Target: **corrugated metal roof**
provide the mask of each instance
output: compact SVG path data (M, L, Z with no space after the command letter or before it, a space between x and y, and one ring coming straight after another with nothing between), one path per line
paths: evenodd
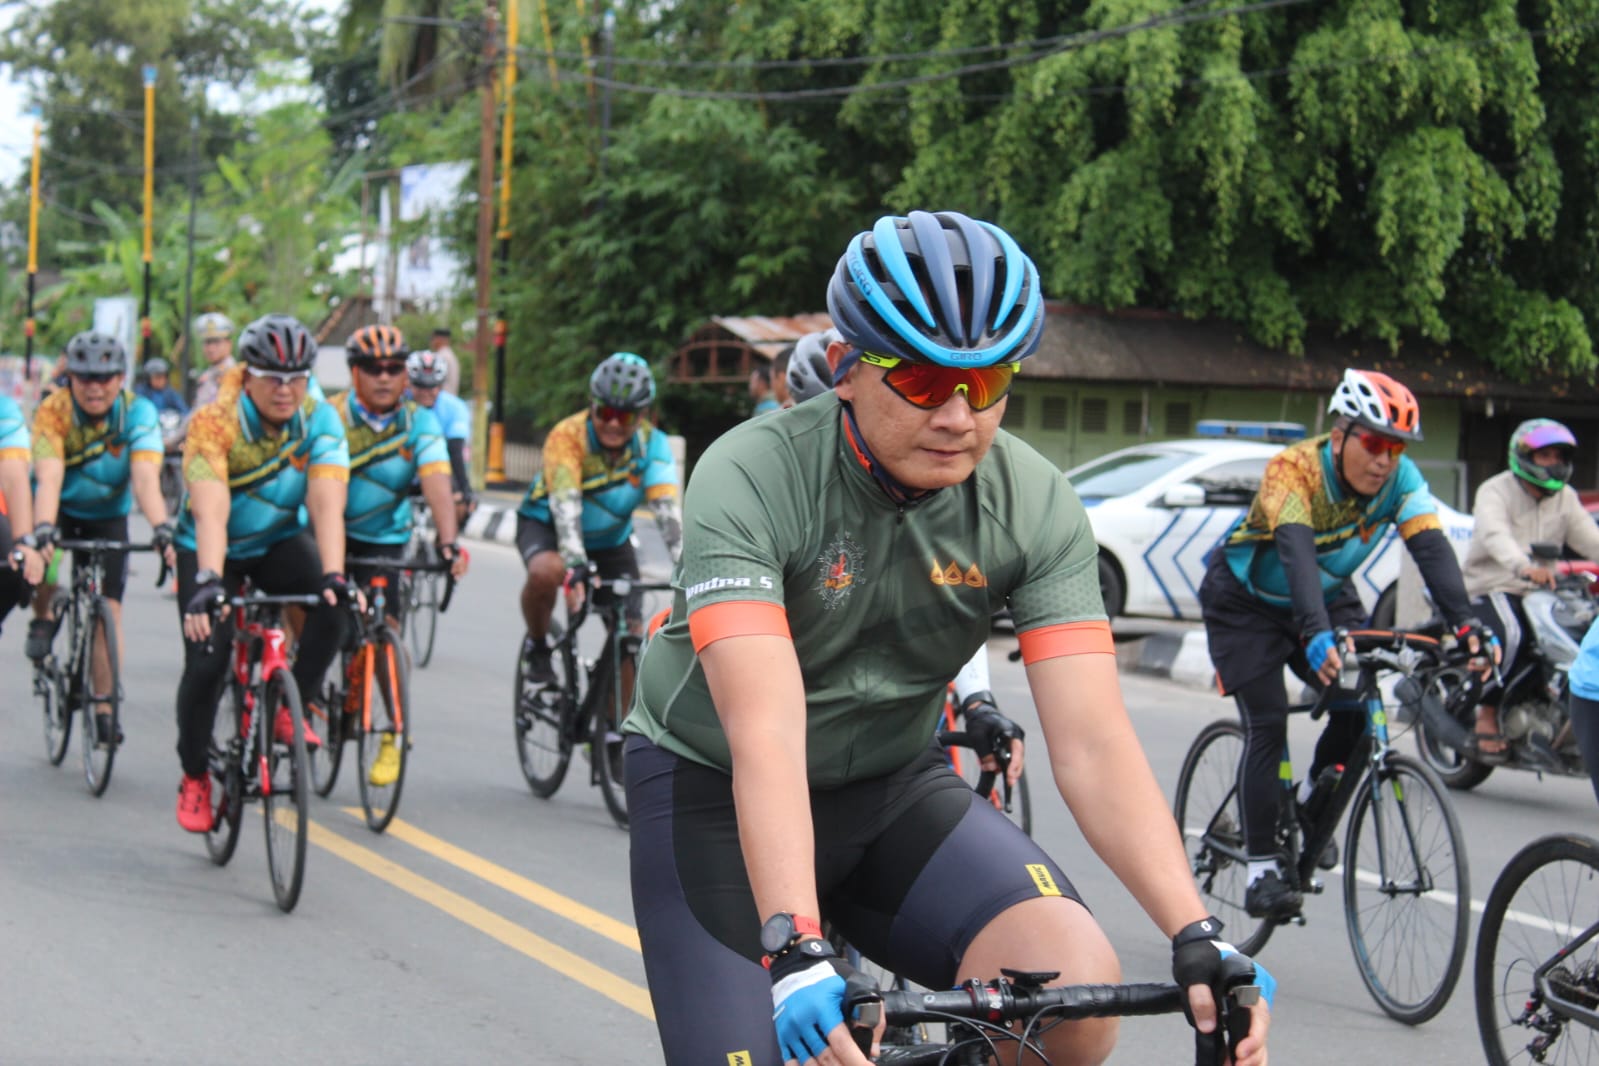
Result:
M832 328L832 319L823 311L787 316L757 316L735 317L713 316L711 321L747 343L759 353L770 359L785 347L807 334Z

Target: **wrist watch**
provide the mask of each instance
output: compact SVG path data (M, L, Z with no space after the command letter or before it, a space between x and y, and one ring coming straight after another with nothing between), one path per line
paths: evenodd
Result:
M821 938L821 927L819 921L785 912L778 912L767 919L760 928L760 945L769 957L782 954L805 936Z

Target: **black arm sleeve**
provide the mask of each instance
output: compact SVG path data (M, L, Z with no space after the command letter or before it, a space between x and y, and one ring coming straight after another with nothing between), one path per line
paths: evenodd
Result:
M1308 525L1292 523L1278 526L1273 536L1289 589L1295 623L1302 637L1307 640L1316 633L1332 629L1322 589L1313 529Z
M1452 627L1458 627L1473 615L1457 558L1445 533L1438 529L1426 529L1405 540L1405 545L1416 563L1437 607Z
M465 460L464 453L467 441L463 439L446 439L446 445L451 467L453 490L465 497L471 497L470 482Z

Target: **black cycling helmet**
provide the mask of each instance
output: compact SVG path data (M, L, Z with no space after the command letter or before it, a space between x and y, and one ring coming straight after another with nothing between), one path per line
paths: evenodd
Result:
M90 330L78 333L69 341L65 351L65 371L69 374L125 374L127 367L127 355L122 343L114 337Z
M831 343L842 339L836 328L806 334L795 343L786 374L787 386L796 405L831 391L834 386L832 369L827 358L827 349Z
M164 359L157 357L145 359L140 368L140 377L147 380L156 375L170 375L170 364Z
M1513 431L1508 448L1509 468L1520 478L1546 493L1558 493L1567 483L1572 475L1577 442L1571 430L1563 424L1549 419L1533 419L1522 423ZM1558 461L1541 466L1532 462L1533 453L1551 447L1559 449L1561 457Z
M1022 360L1036 351L1043 330L1044 306L1038 270L1005 230L956 212L912 212L906 217L884 216L869 231L855 235L839 260L827 292L827 309L842 338L859 351L954 367L980 367Z
M347 362L352 365L361 362L385 359L404 359L408 352L402 332L392 325L373 324L360 328L351 334L346 343Z
M240 335L236 348L238 356L249 366L280 372L291 372L311 369L317 352L317 344L308 329L297 319L290 315L276 313L266 315L249 324Z
M647 362L639 355L628 352L617 352L603 360L591 375L589 384L591 397L595 403L632 411L640 409L650 404L655 396L655 381Z

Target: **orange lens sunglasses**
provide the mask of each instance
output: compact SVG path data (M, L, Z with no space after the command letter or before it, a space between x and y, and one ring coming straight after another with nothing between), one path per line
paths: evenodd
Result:
M949 401L956 392L963 392L972 411L980 411L992 407L1006 396L1019 366L1016 361L983 367L961 368L907 361L900 358L863 352L860 357L862 362L885 369L884 381L895 394L918 408L935 409Z

